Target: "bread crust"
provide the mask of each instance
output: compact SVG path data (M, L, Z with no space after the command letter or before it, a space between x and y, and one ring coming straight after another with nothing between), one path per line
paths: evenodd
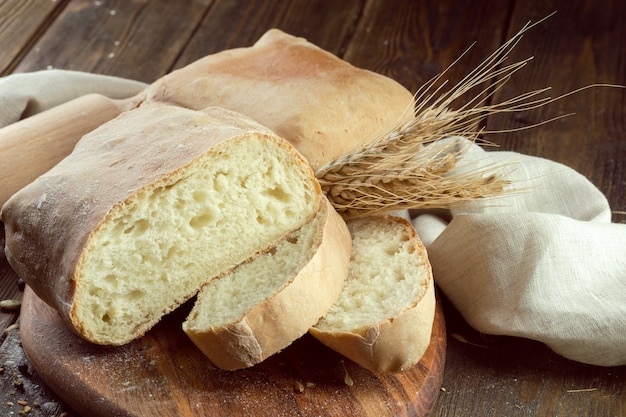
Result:
M245 139L250 136L260 137L288 150L310 177L315 178L306 160L289 143L249 118L224 109L210 108L200 112L159 104L150 104L122 114L117 118L83 137L76 146L74 152L49 171L14 195L2 208L1 217L6 229L6 258L17 274L46 302L58 311L66 322L82 337L95 343L110 344L121 344L142 335L159 320L139 324L135 334L128 340L112 342L100 339L85 328L75 315L76 304L75 295L80 285L77 275L84 256L84 249L100 226L131 201L139 191L166 185L177 179L187 166L208 152L218 152L225 142ZM195 291L163 308L164 315L194 295ZM318 184L312 179L316 192L321 196Z
M374 372L402 372L410 369L417 364L424 354L430 342L435 312L436 302L433 278L425 247L412 227L406 227L410 234L410 239L416 250L414 255L422 259L427 273L426 282L422 283L425 288L420 297L394 317L389 317L378 322L347 331L321 329L315 326L310 329L310 334L325 345L338 352L367 369ZM385 222L379 217L391 217L387 215L380 216L371 216ZM408 223L403 219L393 219L396 221Z
M170 103L194 109L201 109L210 105L223 107L243 113L271 129L294 145L309 161L315 171L322 165L371 140L379 133L391 129L400 121L407 121L414 116L414 96L404 87L390 78L367 70L358 68L301 38L289 35L276 28L265 33L252 47L232 49L207 56L161 78L145 90L145 100Z
M323 227L317 230L316 247L311 248L308 258L301 267L280 290L253 307L238 319L228 325L204 329L191 326L189 318L183 325L183 330L216 367L228 370L233 370L250 367L261 362L289 345L307 332L309 328L317 322L337 299L343 288L348 272L351 248L351 239L349 231L344 221L325 198L318 215L324 216Z
M320 330L314 327L310 328L310 333L323 344L373 372L404 372L414 367L423 356L430 343L434 316L435 302L434 285L429 285L421 301L398 316L377 324L360 328L350 332L336 332Z

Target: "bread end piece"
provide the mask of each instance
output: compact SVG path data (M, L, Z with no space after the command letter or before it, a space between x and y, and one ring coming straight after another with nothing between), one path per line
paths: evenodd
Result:
M430 343L436 303L434 285L431 268L425 248L410 223L404 219L388 215L378 215L347 222L353 238L353 246L349 276L344 289L338 301L321 321L310 329L310 334L327 346L373 372L401 372L409 370L419 362Z
M325 198L315 218L299 229L289 234L268 252L253 260L241 265L228 274L207 284L198 295L194 308L183 325L183 330L212 363L221 369L234 370L252 366L285 348L308 331L336 301L344 286L350 260L351 242L350 234L344 221Z

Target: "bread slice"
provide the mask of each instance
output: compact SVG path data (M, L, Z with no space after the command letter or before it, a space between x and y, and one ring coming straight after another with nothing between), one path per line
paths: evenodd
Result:
M338 301L316 325L310 329L310 333L324 344L364 367L375 372L396 372L409 370L420 360L429 344L434 320L435 308L434 286L431 269L425 249L411 224L404 219L390 215L374 215L369 217L347 221L353 242L349 275L344 289Z
M203 284L262 252L293 230L299 228L314 217L322 201L320 188L308 163L289 143L245 116L220 108L196 111L170 106L152 104L126 112L82 138L71 155L12 197L3 207L1 215L6 227L6 255L13 268L40 297L57 309L72 328L85 339L100 344L121 345L141 336L165 314L193 296Z
M291 233L270 251L251 261L240 265L230 273L205 285L199 293L192 311L183 325L183 330L214 365L222 369L233 370L252 366L285 348L308 331L336 301L344 286L350 260L351 238L345 222L325 199L316 217L301 228Z
M224 107L247 115L291 142L309 161L314 170L326 163L370 141L382 131L387 131L401 121L409 121L414 115L414 95L399 83L389 77L356 67L304 39L287 34L277 29L270 29L251 47L231 49L204 57L163 77L148 87L144 93L144 100L175 104L194 109L216 106Z

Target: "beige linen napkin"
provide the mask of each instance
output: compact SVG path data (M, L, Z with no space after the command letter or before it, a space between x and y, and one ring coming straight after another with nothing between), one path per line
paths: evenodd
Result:
M432 214L414 213L413 223L427 246L437 284L470 324L480 331L491 334L520 336L544 342L561 355L577 361L600 365L626 365L626 224L610 224L610 209L604 196L585 178L571 169L551 161L510 152L487 152L461 138L450 138L449 144L468 149L457 169L473 169L480 164L501 166L512 182L512 188L520 190L503 197L454 209L440 217ZM0 80L0 127L55 105L89 93L99 93L112 98L132 97L145 86L141 83L112 77L59 70L10 75Z
M449 212L450 222L428 213L414 216L413 223L426 245L433 268L435 281L471 326L487 334L517 336L541 341L561 355L573 360L596 365L611 366L626 364L626 224L611 224L611 213L607 200L586 178L570 168L549 160L504 151L486 152L477 146L469 144L469 148L458 168L462 170L482 165L500 165L512 182L512 192L506 196L454 209ZM453 137L458 146L467 147L468 141Z

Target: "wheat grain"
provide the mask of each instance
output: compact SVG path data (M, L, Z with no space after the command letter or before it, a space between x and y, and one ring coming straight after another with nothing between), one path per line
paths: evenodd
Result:
M455 136L465 137L472 143L488 144L479 138L486 132L479 126L487 116L498 113L530 110L553 101L550 97L541 97L549 88L528 92L499 104L477 105L496 93L517 71L526 65L531 58L503 66L509 55L526 31L542 21L533 24L529 23L453 87L444 92L447 81L442 78L458 60L439 75L420 88L415 95L414 117L407 123L395 126L373 140L366 146L343 155L321 167L316 174L323 189L336 209L346 217L360 217L382 211L391 211L415 208L448 208L452 205L501 195L506 190L509 183L501 174L501 167L493 166L461 171L453 170L467 149L451 149L444 139ZM455 101L478 88L478 92L467 102L456 110L452 108Z

